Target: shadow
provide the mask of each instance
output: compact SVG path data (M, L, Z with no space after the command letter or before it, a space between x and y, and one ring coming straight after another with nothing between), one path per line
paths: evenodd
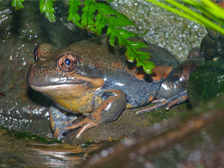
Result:
M41 93L34 90L30 87L29 87L27 92L29 99L33 101L35 103L41 106L46 107L50 107L52 101L47 97Z

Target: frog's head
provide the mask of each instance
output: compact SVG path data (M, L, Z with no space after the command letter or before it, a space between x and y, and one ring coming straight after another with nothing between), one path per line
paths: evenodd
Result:
M29 72L28 77L28 82L31 87L35 90L40 92L46 95L62 107L71 111L75 111L68 104L68 100L72 100L80 98L84 99L85 102L85 96L82 94L88 94L95 90L99 89L104 83L103 79L95 77L98 75L92 73L98 72L93 67L86 65L80 56L68 49L60 50L55 50L51 45L47 44L43 44L34 50L34 56L35 62L32 66ZM69 101L70 104L75 103L70 101ZM88 95L86 95L87 100Z

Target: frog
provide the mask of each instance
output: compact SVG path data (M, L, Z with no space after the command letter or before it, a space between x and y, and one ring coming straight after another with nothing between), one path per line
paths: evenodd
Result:
M48 97L54 102L50 110L50 124L53 131L54 138L61 139L70 131L74 129L79 129L76 138L79 138L84 131L93 127L112 122L118 119L119 117L126 108L136 108L145 106L151 103L157 103L156 105L136 112L138 114L155 110L159 108L166 107L167 110L174 105L187 101L187 81L191 72L200 66L201 62L196 59L188 59L184 62L180 63L177 58L165 49L146 41L139 37L136 37L131 40L144 42L149 47L140 49L141 51L148 52L151 56L150 61L155 64L155 68L152 69L153 73L149 74L145 73L142 67L137 67L135 62L128 62L125 56L125 49L117 46L110 46L107 38L93 38L74 43L66 48L56 49L49 44L42 44L35 49L33 53L35 62L32 65L28 73L28 83L31 88L42 93ZM78 115L84 116L84 120L74 123Z

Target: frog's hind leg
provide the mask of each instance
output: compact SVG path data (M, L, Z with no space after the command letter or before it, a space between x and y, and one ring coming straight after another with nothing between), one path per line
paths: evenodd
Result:
M52 128L54 138L59 140L63 139L63 137L70 131L65 131L63 128L66 126L71 125L73 121L77 119L78 118L71 113L66 112L61 109L58 108L54 106L51 106L50 109L50 120L51 130Z
M147 112L148 112L159 109L159 108L166 107L166 111L167 110L171 109L169 108L177 104L183 103L183 102L187 101L188 97L187 94L187 90L186 90L178 94L176 94L176 95L165 100L155 105L150 107L136 112L136 114Z

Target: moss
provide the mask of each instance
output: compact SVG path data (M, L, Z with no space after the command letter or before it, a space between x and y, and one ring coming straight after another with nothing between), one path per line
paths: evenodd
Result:
M188 91L190 103L194 106L202 105L203 102L207 102L219 96L224 90L224 59L220 59L217 61L210 61L206 62L200 67L191 74L189 79L188 86Z
M50 144L57 143L61 143L63 142L55 139L47 139L44 137L30 133L31 132L21 132L7 129L7 128L0 126L0 132L4 132L4 134L6 134L16 139L22 140L33 141L41 143Z
M149 113L148 113L151 117L150 116L149 122L152 124L156 123L165 119L171 118L172 117L176 117L183 114L189 110L189 103L183 103L179 105L177 105L173 107L169 110L168 111L163 108L153 111Z

